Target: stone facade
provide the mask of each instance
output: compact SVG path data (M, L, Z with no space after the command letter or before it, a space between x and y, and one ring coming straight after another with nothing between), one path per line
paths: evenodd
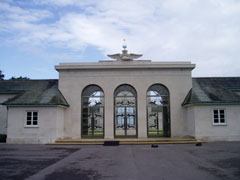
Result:
M70 106L65 112L65 132L64 130L65 137L77 138L81 138L81 94L84 88L92 84L97 85L103 89L105 96L105 127L104 138L109 139L114 139L114 92L117 87L123 84L128 84L135 88L137 92L137 124L138 138L147 138L147 133L146 94L149 87L155 84L162 84L169 90L170 96L170 111L171 137L182 137L186 135L186 132L184 128L185 120L185 108L181 106L182 103L187 94L192 87L192 83L191 72L195 65L188 62L161 62L139 61L105 61L107 62L91 63L62 63L55 68L59 71L59 88L66 99Z
M99 138L110 139L119 138L116 133L117 127L121 130L122 126L115 125L119 120L123 120L129 124L124 124L124 131L119 131L123 135L127 137L142 138L146 139L150 137L151 133L155 133L156 127L162 130L164 134L160 134L157 130L157 137L192 137L212 141L220 140L223 141L240 141L240 97L238 94L240 91L240 78L192 78L191 72L196 66L190 62L160 62L145 60L132 60L142 55L127 54L126 49L123 54L109 55L117 61L102 61L91 63L61 63L54 68L59 72L59 80L32 80L24 82L20 82L4 81L0 82L0 134L7 134L7 143L26 143L33 144L53 142L58 139L67 138L77 139L86 138L85 133L100 134L101 136L94 136L91 138ZM121 106L120 118L118 120L118 110L116 91L123 86L133 89L132 94L122 102L132 104L127 107ZM90 86L100 89L102 94L97 94L90 98L83 95L83 92ZM150 94L154 92L148 90L154 87L162 87L160 95ZM37 113L38 124L34 126L34 114L27 115L28 111ZM214 118L225 122L221 124L214 124ZM28 121L33 124L33 126L27 125ZM214 108L218 114L213 115ZM91 98L95 101L89 102ZM159 107L154 107L158 103ZM130 102L131 97L134 101ZM83 118L88 120L86 123ZM165 95L161 95L165 91Z

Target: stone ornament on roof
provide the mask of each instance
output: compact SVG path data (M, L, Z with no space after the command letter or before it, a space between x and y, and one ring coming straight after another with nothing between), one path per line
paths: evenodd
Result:
M142 54L134 54L132 53L128 54L128 51L125 49L127 49L127 45L125 43L125 38L124 41L123 39L124 43L122 47L123 47L122 54L118 53L119 54L106 55L109 57L113 59L116 59L118 61L133 61L133 60L138 58L142 56Z

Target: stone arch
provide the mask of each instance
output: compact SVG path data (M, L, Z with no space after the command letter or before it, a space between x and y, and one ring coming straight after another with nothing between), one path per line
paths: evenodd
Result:
M104 136L104 93L103 89L99 86L94 84L92 84L87 86L82 90L81 99L81 134L82 138L103 138Z
M122 84L115 89L114 94L114 133L115 137L137 137L137 93L136 89L132 86L128 84Z
M166 137L170 137L171 132L170 127L170 94L168 89L165 85L161 84L152 84L148 89L146 94L147 104L147 131L148 137L162 137L160 136Z

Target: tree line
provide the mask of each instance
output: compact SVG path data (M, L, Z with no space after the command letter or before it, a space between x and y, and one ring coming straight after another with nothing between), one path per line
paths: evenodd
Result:
M23 76L16 77L12 76L9 80L30 80L30 78L26 77L21 77ZM4 80L5 75L3 73L1 69L0 71L0 80Z

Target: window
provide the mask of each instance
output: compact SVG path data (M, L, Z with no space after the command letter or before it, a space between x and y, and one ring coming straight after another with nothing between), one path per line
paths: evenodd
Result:
M213 125L226 125L225 110L223 109L214 109L213 112Z
M26 122L26 126L38 126L38 112L36 111L27 111L26 114L27 112Z

